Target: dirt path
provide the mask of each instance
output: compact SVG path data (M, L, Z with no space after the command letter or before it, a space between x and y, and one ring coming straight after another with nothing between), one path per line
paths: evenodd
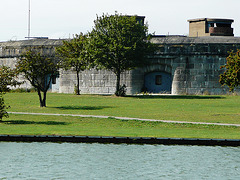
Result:
M38 115L55 116L64 116L81 117L85 117L102 118L106 119L109 118L113 118L123 120L133 120L146 121L157 122L172 123L189 124L209 125L229 126L233 126L240 127L240 124L232 124L220 123L216 123L198 122L194 122L180 121L166 120L148 119L137 118L121 117L108 116L92 115L87 115L69 114L62 114L44 113L37 113L19 112L7 112L10 114L15 114L32 115Z

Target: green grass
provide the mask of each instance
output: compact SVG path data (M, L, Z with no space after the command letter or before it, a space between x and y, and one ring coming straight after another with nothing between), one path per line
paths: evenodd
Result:
M39 105L37 93L10 93L5 95L6 102L11 105L11 109L8 111L23 112L40 112L51 113L74 114L102 115L140 118L185 121L204 122L223 123L231 123L240 124L240 96L155 96L123 97L90 95L83 95L79 96L68 94L62 94L48 93L47 108L40 108Z
M147 96L125 97L90 95L83 95L79 96L68 94L62 94L48 93L47 100L47 108L40 108L37 93L9 93L4 96L7 104L12 105L9 111L16 112L33 112L67 114L77 114L102 115L114 117L118 116L140 118L168 120L204 122L240 124L240 96ZM52 135L71 135L127 136L160 137L202 138L217 138L240 139L240 128L236 127L205 125L179 124L155 122L131 121L125 121L112 118L105 119L56 116L17 115L10 114L10 118L4 120L0 125L0 134Z
M144 137L164 137L179 138L177 137L186 138L210 138L233 139L240 139L240 127L229 127L210 125L177 124L171 123L152 122L131 120L119 120L112 118L105 119L93 118L87 118L59 116L47 116L25 115L10 115L10 119L5 119L0 125L0 134L13 135L71 135L104 136L114 136L137 137L137 136Z

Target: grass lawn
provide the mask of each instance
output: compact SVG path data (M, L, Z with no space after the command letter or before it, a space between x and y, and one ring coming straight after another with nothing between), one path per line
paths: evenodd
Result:
M64 116L47 116L25 115L10 115L10 119L5 119L4 122L0 123L0 134L13 135L74 135L103 136L107 136L144 137L164 137L179 138L177 137L186 138L209 138L232 139L240 139L240 127L228 127L224 126L204 125L180 124L169 123L153 122L130 120L119 120L112 118L105 119L93 118L68 117Z
M9 111L16 112L41 112L45 113L76 114L101 115L116 117L116 116L153 119L186 121L240 124L240 96L151 96L123 97L88 95L83 95L79 96L68 94L62 94L48 93L47 98L47 108L40 108L37 93L9 93L4 96L7 104L12 105ZM0 123L0 134L25 134L48 135L52 134L61 135L86 135L115 136L133 136L156 137L170 137L193 138L219 138L240 139L240 127L235 127L204 125L179 124L155 122L129 121L118 120L113 118L104 119L56 116L16 115L11 114L9 118Z

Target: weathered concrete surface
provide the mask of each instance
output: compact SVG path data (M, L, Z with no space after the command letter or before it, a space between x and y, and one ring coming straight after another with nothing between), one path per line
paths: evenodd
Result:
M240 38L236 37L195 37L173 36L155 36L150 40L154 43L158 45L158 50L155 55L148 58L148 65L142 68L138 68L134 70L123 73L121 77L121 84L125 84L127 87L127 94L133 94L140 93L144 91L148 91L149 87L145 87L155 84L155 76L153 75L152 79L146 80L145 76L154 73L163 73L170 74L170 87L163 87L161 91L155 90L157 91L152 93L192 94L225 94L229 91L227 87L222 87L219 82L219 75L225 70L220 70L220 67L226 63L226 58L228 55L228 51L240 49ZM56 47L62 44L62 40L38 39L34 40L29 40L13 42L4 42L0 43L0 65L6 65L13 68L18 58L22 52L31 47L34 48L38 48L46 55L52 58L55 58L55 47ZM80 77L80 85L81 93L86 94L114 94L116 83L116 76L112 72L105 70L100 70L92 69L81 72ZM76 73L70 70L68 71L60 70L60 75L57 80L57 84L52 84L52 91L63 93L74 93L74 88L76 84ZM22 87L27 88L30 87L29 83L25 83ZM172 92L164 91L164 88L171 89ZM163 83L167 79L162 79Z
M55 56L55 47L62 45L62 40L46 39L30 39L32 40L12 41L4 42L0 42L0 65L4 65L9 67L14 68L17 61L21 54L22 53L31 48L39 49L42 53L52 58L56 57ZM22 75L19 75L17 79L19 81L25 83L15 88L20 88L29 89L32 87L30 83L30 82L25 79L24 79ZM52 84L52 89L59 89L53 85Z
M228 51L234 50L235 51L240 48L240 38L232 37L200 37L196 38L192 37L178 37L175 36L171 37L153 37L152 42L159 45L159 52L153 57L156 59L155 62L160 60L159 64L167 64L164 60L172 60L169 64L172 70L172 94L224 94L228 92L228 87L222 87L219 82L219 75L225 70L219 68L226 63L226 58L228 55Z

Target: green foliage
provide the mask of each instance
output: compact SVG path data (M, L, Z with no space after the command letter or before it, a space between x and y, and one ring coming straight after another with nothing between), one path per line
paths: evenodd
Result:
M75 86L74 87L74 94L76 95L80 95L80 91L81 91L77 85Z
M0 66L0 121L1 121L3 117L8 117L8 114L6 110L10 107L8 106L6 106L4 101L3 94L8 91L10 90L8 86L15 86L19 84L21 84L14 79L14 78L16 75L16 70L14 69L10 69L9 67L5 66Z
M220 78L219 82L223 85L227 85L229 87L229 91L232 92L235 90L233 89L240 85L240 50L236 51L238 52L230 52L228 57L227 58L227 64L223 66L221 66L221 68L225 68L226 70L222 75L221 73Z
M77 78L77 83L76 88L77 86L76 93L78 95L80 95L79 80L79 74L82 70L83 71L89 67L91 63L90 62L87 49L89 42L88 44L88 39L86 35L83 35L82 33L79 35L75 35L75 37L73 39L65 41L63 41L63 45L59 47L56 48L56 51L58 55L60 58L60 63L61 67L67 70L71 68L76 72Z
M5 66L0 66L0 93L2 92L6 92L10 90L8 86L15 86L19 84L21 84L16 81L15 79L14 81L14 78L16 75L17 74L15 69L10 69L9 67Z
M150 52L154 50L153 46L154 45L147 40L149 36L147 34L148 29L146 25L144 25L136 20L136 16L126 16L116 13L113 15L104 14L100 17L98 17L94 22L95 26L90 34L91 45L89 49L92 58L95 62L99 68L104 68L115 73L117 78L116 87L116 95L119 95L120 85L120 75L125 71L134 69L140 66L145 64L146 57Z
M114 94L117 96L123 96L121 97L126 96L126 90L127 92L126 86L124 83L122 86L120 85L119 91Z
M38 50L30 49L22 54L20 60L19 59L16 66L19 73L23 73L24 77L28 80L29 80L32 86L37 89L38 94L40 102L40 106L42 107L46 107L46 95L47 91L49 88L53 77L58 75L58 71L59 67L55 59L49 58L44 56L39 52L36 51ZM41 92L43 92L43 96L42 98Z
M36 89L34 88L26 88L28 89L24 88L15 88L17 89L12 89L8 92L13 93L24 93L28 92L28 93L32 92L36 92Z
M4 102L3 94L1 92L0 94L0 120L1 122L3 117L4 117L8 118L9 117L7 111L5 110L9 108L9 106L6 106Z

